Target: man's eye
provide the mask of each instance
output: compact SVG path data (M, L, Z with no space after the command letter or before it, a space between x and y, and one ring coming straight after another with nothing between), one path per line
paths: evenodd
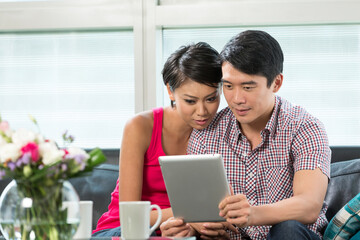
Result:
M233 86L225 84L224 87L228 89L232 89L230 88Z
M255 87L244 87L245 90L250 90L254 88Z

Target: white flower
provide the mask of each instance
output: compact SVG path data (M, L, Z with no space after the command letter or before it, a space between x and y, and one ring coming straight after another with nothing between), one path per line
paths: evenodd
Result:
M7 142L0 134L0 147L6 144L7 144Z
M83 149L75 147L70 147L67 149L70 156L84 156L85 159L88 159L90 157Z
M45 142L45 140L43 136L41 134L38 133L35 135L36 141L39 145L40 144Z
M43 162L46 165L51 164L59 160L61 160L65 153L63 150L58 149L55 142L51 141L47 142L43 142L39 144L39 152Z
M0 147L0 162L3 163L9 160L13 161L13 162L17 160L21 155L20 146L16 144L12 143L7 143L9 144L5 144Z
M57 150L53 151L47 152L43 155L42 160L42 162L46 165L48 165L56 162L62 159L65 154L66 153L62 150Z
M12 134L12 142L18 145L23 146L27 144L29 142L34 142L36 137L35 133L26 129L20 129L16 131Z
M58 150L58 148L55 142L53 141L49 141L45 142L39 143L39 152L41 156L49 152Z

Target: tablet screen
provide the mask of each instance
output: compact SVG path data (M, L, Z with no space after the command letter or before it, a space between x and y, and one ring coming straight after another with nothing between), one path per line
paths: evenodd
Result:
M206 222L225 221L225 219L219 216L219 210L218 205L226 196L230 195L230 190L225 171L221 154L206 154L204 155L185 155L165 156L159 157L159 161L174 216L182 218L187 222Z

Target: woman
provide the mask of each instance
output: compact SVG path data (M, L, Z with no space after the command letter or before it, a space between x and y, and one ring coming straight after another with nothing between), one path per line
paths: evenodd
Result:
M97 227L93 232L93 236L120 236L119 207L119 201L149 201L160 206L162 210L162 222L173 216L158 160L158 156L169 155L177 155L186 154L188 140L193 128L202 129L208 126L215 115L219 106L220 96L220 84L222 76L220 58L218 52L206 43L200 42L199 43L181 47L168 58L163 69L163 81L167 88L171 102L171 107L157 108L137 115L128 121L124 129L123 137L120 154L119 171L119 179L116 187L112 195L112 199L108 211L99 219ZM157 215L156 211L151 213L151 226L155 222Z

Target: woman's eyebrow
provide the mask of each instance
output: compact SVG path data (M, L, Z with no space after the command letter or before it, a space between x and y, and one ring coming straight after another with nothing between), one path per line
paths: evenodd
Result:
M219 90L215 90L215 91L211 93L204 97L206 98L216 94L218 91ZM199 98L188 94L184 94L184 96L191 98L197 99Z

